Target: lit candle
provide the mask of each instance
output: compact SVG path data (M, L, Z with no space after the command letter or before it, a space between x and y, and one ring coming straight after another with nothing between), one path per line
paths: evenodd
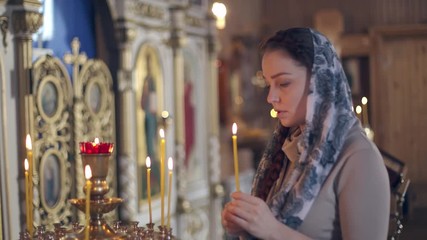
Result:
M114 146L114 144L113 143L105 142L100 142L99 138L95 138L93 142L80 142L80 152L84 154L108 154L112 153Z
M28 160L28 210L29 220L31 224L30 223L30 227L28 230L31 236L32 236L33 232L33 223L32 225L33 219L32 204L33 194L33 190L32 192L33 187L32 180L33 166L33 162L32 143L31 138L29 134L27 134L26 139L27 158Z
M239 177L238 160L237 143L237 135L236 137L237 129L237 124L235 123L233 123L232 128L232 132L233 136L232 137L233 147L234 165L235 173L236 191L240 191Z
M165 134L163 129L162 128L159 130L160 140L160 173L161 201L161 226L164 226L164 182L165 178L164 174L165 160Z
M369 125L368 120L368 116L367 107L368 99L366 97L362 97L361 101L362 103L362 113L363 125L365 126Z
M147 156L146 160L147 174L147 194L149 210L149 222L151 225L152 221L152 216L151 199L151 178L150 180L151 174L151 161L150 157Z
M361 119L362 107L359 105L357 105L356 107L356 111L357 117L360 119L358 120L363 120Z
M167 222L167 226L168 230L170 227L170 223L171 207L171 202L172 194L171 196L172 184L172 180L173 164L173 160L170 156L168 159L169 178L168 195L168 205Z
M86 187L86 207L85 211L86 223L85 236L85 240L89 240L90 224L90 198L91 186L92 184L90 180L92 176L92 172L90 166L86 164L85 169Z
M26 158L24 162L25 174L25 195L26 199L25 204L26 202L26 209L27 213L26 218L27 229L29 232L31 228L32 230L32 224L29 211L30 211L29 190L29 175L28 177L29 164L27 159Z

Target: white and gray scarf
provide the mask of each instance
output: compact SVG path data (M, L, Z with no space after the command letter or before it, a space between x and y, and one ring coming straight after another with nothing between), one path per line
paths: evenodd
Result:
M314 30L310 29L314 47L314 58L307 102L306 123L300 143L301 154L292 171L288 181L280 190L275 193L267 203L277 219L288 226L295 229L299 227L308 213L322 186L336 162L349 129L358 120L352 110L351 92L344 72L338 57L333 47L326 37ZM288 164L288 160L281 150L283 143L289 133L289 129L280 125L275 131L272 139L264 154L256 173L252 189L252 194L265 199L272 186L274 179L279 173L284 164Z

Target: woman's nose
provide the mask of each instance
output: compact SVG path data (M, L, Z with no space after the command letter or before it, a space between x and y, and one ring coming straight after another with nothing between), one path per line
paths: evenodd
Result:
M279 102L279 98L277 94L277 93L270 88L270 89L267 96L267 101L270 105L271 104Z

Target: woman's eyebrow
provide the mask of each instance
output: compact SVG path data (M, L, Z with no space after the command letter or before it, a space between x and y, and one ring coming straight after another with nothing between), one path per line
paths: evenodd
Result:
M276 78L282 75L291 75L291 73L287 72L280 72L278 73L277 73L271 76L272 79Z

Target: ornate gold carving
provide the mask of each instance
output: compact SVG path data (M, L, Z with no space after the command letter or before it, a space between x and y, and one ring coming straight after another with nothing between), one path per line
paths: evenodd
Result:
M168 41L169 46L170 46L175 50L182 47L185 43L186 39L186 34L183 30L185 26L185 8L181 6L175 6L170 8L169 7L170 15L170 23L171 27L170 32L170 37Z
M216 19L214 15L213 14L209 14L207 18L208 33L207 38L208 48L208 52L210 56L210 57L214 57L216 62L216 60L217 56L216 56L219 49L218 48L217 29L216 26Z
M196 17L187 15L185 20L187 25L195 27L203 27L204 25L204 20Z
M8 18L4 16L0 16L0 29L2 33L3 39L2 38L3 44L3 45L6 49L7 45L7 40L6 42L8 29L9 28L8 23L9 25L8 20Z
M146 17L158 19L163 19L165 15L165 10L160 7L156 6L136 0L134 0L129 10L135 14L137 15L141 15Z
M13 5L20 5L24 6L40 8L41 4L40 0L9 0L8 3L8 4ZM5 1L0 1L0 2L4 2Z
M181 237L183 239L209 239L209 216L208 211L209 211L207 207L200 207L188 213L183 214L181 217L184 221L183 222L184 225L183 230Z
M105 63L99 60L87 60L85 54L80 54L79 51L80 44L77 38L72 41L72 48L73 54L64 55L64 59L68 62L73 64L74 102L74 116L75 152L79 153L79 148L78 143L82 141L93 141L96 136L102 141L111 142L116 143L115 138L115 108L112 77L108 68ZM77 198L83 197L82 189L84 184L83 168L80 154L75 154L76 164L75 168L76 174L76 182ZM109 161L109 169L107 181L110 186L109 196L115 194L116 164L115 162L116 156L115 150Z
M66 53L64 56L64 62L67 64L72 64L73 66L73 74L77 74L73 77L77 78L78 73L80 66L86 62L87 61L87 57L85 53L80 53L80 41L77 39L79 38L73 38L71 45L72 53Z
M71 83L64 65L56 58L49 56L43 56L34 63L33 70L33 77L34 81L33 90L36 101L33 109L34 123L34 147L35 173L33 178L35 195L40 197L34 198L35 210L36 219L40 219L40 224L50 225L56 222L60 222L68 223L71 217L70 204L65 200L70 197L72 180L71 176L69 158L73 151L72 142L72 129L70 108L72 104Z
M118 20L118 25L123 25L118 27L116 33L117 39L118 39L120 43L126 43L131 42L135 39L136 35L136 33L135 29L124 26L122 23L122 20Z
M35 12L31 12L23 10L16 10L18 11L13 11L12 16L12 24L14 33L23 34L33 34L39 29L43 22L43 17L41 13Z
M76 141L87 141L98 137L103 141L112 142L116 144L115 137L115 110L114 95L112 87L112 78L108 68L105 63L99 60L90 60L83 65L78 79L75 79L75 94L76 100L74 108ZM110 159L108 172L107 181L110 186L109 196L115 195L116 186L115 182L116 176L116 153L115 150ZM83 174L81 161L77 160L76 165L78 189L83 188ZM76 159L80 159L80 155L76 155Z

